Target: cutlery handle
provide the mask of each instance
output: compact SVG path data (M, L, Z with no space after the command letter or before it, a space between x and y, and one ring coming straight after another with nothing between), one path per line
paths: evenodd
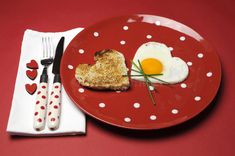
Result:
M39 131L44 129L45 125L46 110L47 100L48 84L45 82L40 82L37 93L35 108L34 113L34 122L33 126L35 130Z
M49 129L54 130L58 128L59 126L60 121L61 105L61 83L59 82L54 82L53 84L52 91L50 95L49 105L48 106L47 121L47 125Z

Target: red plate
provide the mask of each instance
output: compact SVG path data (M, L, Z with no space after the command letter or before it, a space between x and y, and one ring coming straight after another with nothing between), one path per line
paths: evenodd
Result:
M180 23L170 19L162 17L150 15L129 15L105 20L87 28L77 35L71 42L67 48L63 56L61 68L61 75L63 84L66 91L75 104L86 113L91 116L104 122L117 126L132 129L158 129L175 125L181 123L190 119L198 114L208 106L215 96L219 87L221 78L221 67L219 59L215 51L202 36L190 28ZM163 43L173 48L172 55L179 57L185 61L189 67L189 77L182 83L169 86L157 84L156 87L158 91L155 95L157 106L153 106L149 97L147 89L144 83L135 80L131 80L131 88L127 91L118 93L114 91L96 91L85 88L79 85L75 78L75 69L78 64L85 63L94 64L94 52L104 49L116 49L124 54L128 68L130 69L130 60L132 60L139 46L150 41L154 41Z

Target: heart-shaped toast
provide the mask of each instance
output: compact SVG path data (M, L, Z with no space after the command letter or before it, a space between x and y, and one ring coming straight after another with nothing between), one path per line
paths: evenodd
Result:
M97 52L96 52L94 57L95 63L94 65L86 64L80 64L77 66L75 76L79 83L83 86L88 87L93 89L104 90L126 90L130 87L129 79L127 75L128 68L126 67L124 55L121 53L115 50L111 49L106 49L108 50L104 50Z
M25 84L26 91L30 94L33 95L37 89L37 84L35 83L31 84Z
M26 64L27 68L34 69L38 69L38 64L35 60L31 60L30 62Z
M26 74L28 77L29 78L32 80L34 80L37 76L37 70L35 69L31 69L33 70L28 70L27 69Z

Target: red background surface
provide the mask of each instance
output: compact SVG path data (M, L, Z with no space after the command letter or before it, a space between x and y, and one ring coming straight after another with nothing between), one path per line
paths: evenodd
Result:
M36 1L24 0L17 0L13 1L5 0L1 0L0 5L0 18L1 22L0 27L0 87L0 156L11 156L16 155L20 156L31 155L39 156L50 155L55 155L59 156L66 155L115 155L189 155L193 156L204 155L210 156L231 155L235 155L234 147L235 143L235 95L234 91L235 83L235 76L234 72L235 58L234 38L235 34L235 9L234 11L235 1L231 0L180 0L176 1L164 0L131 0L101 1L97 2L88 0L84 1L73 0L73 1L52 0L48 2L45 0ZM81 26L85 27L92 24L97 21L114 16L138 13L154 14L174 19L191 27L207 39L217 50L222 62L223 76L221 87L218 95L210 106L197 117L181 125L172 128L154 131L131 131L118 128L107 125L88 117L87 126L87 134L83 136L53 137L34 138L30 137L11 137L6 132L7 121L9 115L20 53L21 43L23 35L25 29L29 28L41 31L61 31Z

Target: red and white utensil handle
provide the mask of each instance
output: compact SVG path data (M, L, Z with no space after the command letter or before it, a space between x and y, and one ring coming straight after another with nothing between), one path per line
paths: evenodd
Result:
M47 102L48 84L45 82L41 82L39 85L37 93L35 108L34 113L34 121L33 126L35 130L39 131L44 129L45 127L46 108Z
M58 128L59 126L60 121L61 105L61 83L59 82L55 82L53 85L52 90L50 96L49 105L48 103L47 111L48 109L47 118L47 125L49 129L54 130Z

